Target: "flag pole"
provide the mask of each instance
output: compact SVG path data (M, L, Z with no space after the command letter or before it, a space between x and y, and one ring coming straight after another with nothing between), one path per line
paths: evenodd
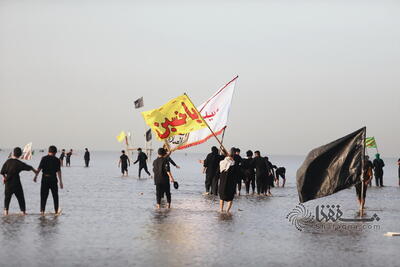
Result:
M222 136L221 139L221 143L223 143L224 139L225 132L226 128L226 125L223 130Z
M188 99L189 101L192 105L201 118L204 122L208 128L220 145L223 150L226 151L227 151L220 140L219 139L215 133L211 128L204 118L203 118L198 110L189 97L185 92L184 94Z
M365 141L366 135L364 130L364 135L362 141L363 139L363 150L361 162L361 191L360 212L360 217L364 216L363 215L363 205L365 204L364 197L364 172L365 156L365 152L366 148Z

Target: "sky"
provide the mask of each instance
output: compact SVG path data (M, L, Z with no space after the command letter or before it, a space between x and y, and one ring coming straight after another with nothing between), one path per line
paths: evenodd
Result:
M225 146L261 150L263 154L304 155L314 148L332 141L367 125L367 136L375 136L382 156L400 157L400 1L266 1L117 1L56 1L38 1L0 0L0 148L10 148L32 142L35 149L54 144L61 148L101 150L119 150L121 146L114 137L122 130L131 131L136 145L143 145L145 126L140 112L158 107L186 91L195 104L199 105L233 77L239 74L224 142ZM204 152L217 143L212 140L205 144L188 149L187 152ZM143 95L145 108L134 110L133 101Z

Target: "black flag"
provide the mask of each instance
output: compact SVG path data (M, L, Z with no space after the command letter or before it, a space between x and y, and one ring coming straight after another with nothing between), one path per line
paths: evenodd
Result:
M134 102L135 108L137 109L143 107L144 105L143 97L140 98L135 101Z
M362 164L365 151L365 142L366 128L364 127L348 135L328 144L315 149L310 152L302 165L297 172L297 186L299 197L301 203L314 199L330 195L342 190L350 187L360 181L362 170Z
M146 130L146 140L147 142L151 141L152 137L151 129L150 128L147 132Z

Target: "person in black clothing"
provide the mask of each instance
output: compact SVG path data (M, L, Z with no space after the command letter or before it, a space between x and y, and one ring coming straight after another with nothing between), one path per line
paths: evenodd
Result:
M233 158L236 152L236 148L232 148L229 154L226 150L221 150L225 157L219 164L220 172L220 183L219 187L220 207L220 213L224 212L224 205L226 201L228 203L227 212L229 214L232 207L233 201L235 195L237 182L236 179L236 173L235 163Z
M66 155L66 166L70 167L71 162L70 161L73 151L71 148L70 150Z
M167 158L168 159L168 163L171 164L178 169L180 169L180 166L178 165L171 159L170 154L169 152ZM170 149L166 146L168 145L164 145L163 148L166 150L164 151L169 151Z
M233 157L233 158L235 162L234 169L235 169L235 173L237 188L237 193L240 197L241 194L241 191L242 181L244 177L242 167L242 158L240 155L240 150L239 148L235 148L235 153Z
M89 153L88 148L85 148L84 159L85 163L85 167L89 167L90 157L90 151Z
M265 185L266 187L265 191L266 195L271 196L272 196L271 192L270 191L271 187L274 187L275 174L274 169L274 165L270 162L268 157L265 157L265 158L267 162L268 171L267 176L267 180Z
M211 153L208 154L206 158L203 162L203 167L204 167L203 171L206 175L205 184L206 194L209 194L211 188L211 194L216 195L217 195L218 189L219 167L219 162L221 161L221 157L218 152L218 148L214 146L211 149Z
M253 195L255 192L255 164L253 156L253 152L250 150L249 149L246 153L247 158L245 159L243 159L242 166L244 174L244 178L246 189L246 194L249 194L250 189L250 185L251 185Z
M156 187L156 193L157 209L160 209L161 205L161 199L165 193L167 198L168 208L171 208L171 201L170 182L174 183L174 179L170 170L170 167L168 159L169 153L163 148L158 148L158 157L153 163L154 180Z
M265 190L266 186L265 186L267 179L268 169L267 162L264 157L261 157L260 151L256 151L254 152L255 156L254 161L256 172L256 178L257 194L260 195L266 193Z
M360 182L356 184L355 185L357 197L360 206L361 212L364 208L365 202L367 189L368 185L372 179L373 177L372 168L373 170L373 163L370 161L368 156L365 156L364 164L363 177L363 181ZM362 183L364 183L363 189L362 187ZM361 193L362 191L362 195L361 197Z
M121 151L122 155L120 157L119 164L118 162L118 167L121 167L122 176L126 175L125 174L125 172L127 177L128 175L128 166L130 166L130 162L129 157L125 154L125 150L123 150Z
M48 155L43 157L40 162L38 169L38 172L34 179L36 183L38 174L42 171L41 190L40 189L41 200L40 211L43 216L44 214L48 196L50 190L53 198L55 214L59 214L61 211L59 208L58 186L63 190L63 184L61 172L61 167L60 160L55 156L57 152L57 148L54 146L50 146L48 151Z
M277 187L279 187L279 177L281 177L283 181L282 182L282 187L286 186L285 185L286 180L285 176L286 170L284 167L281 167L277 168L275 172L276 176L277 183Z
M135 164L139 162L139 180L141 177L141 173L142 169L144 169L146 173L150 176L151 176L150 172L148 171L147 162L148 157L147 156L142 150L143 149L139 148L136 150L138 151L138 155L137 160L133 163Z
M385 166L384 161L380 158L380 154L378 153L375 155L376 157L373 162L374 170L376 185L377 186L383 187L383 167Z
M61 165L62 167L64 163L65 153L65 149L62 149L62 151L59 158L60 160Z
M29 171L38 172L32 167L19 160L19 158L22 154L21 148L17 147L13 151L13 157L9 158L3 165L1 170L1 174L3 177L3 184L5 185L4 202L4 215L8 215L9 207L11 199L13 194L15 194L19 204L20 209L23 215L26 215L26 208L24 194L22 186L20 179L20 172L25 171Z

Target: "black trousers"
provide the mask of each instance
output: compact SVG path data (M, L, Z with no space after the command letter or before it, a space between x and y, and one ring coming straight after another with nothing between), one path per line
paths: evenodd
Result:
M250 189L250 184L252 188L253 193L254 191L255 193L255 176L254 174L252 175L248 175L245 179L246 193L249 193Z
M70 159L66 158L66 166L70 166Z
M151 175L148 170L147 164L145 165L139 165L139 179L141 177L141 173L142 169L144 169L146 173L150 176L151 176Z
M383 186L383 173L375 173L375 178L376 186Z
M10 202L13 194L15 195L18 201L19 205L21 211L24 212L26 211L26 208L24 194L23 189L21 183L14 185L5 185L5 192L4 205L4 209L8 211L9 209Z
M260 194L264 193L265 187L265 177L262 175L256 175L256 179L257 193Z
M212 173L206 173L205 184L205 188L206 192L210 192L210 188L212 192L212 185L213 179L215 175Z
M213 178L212 180L211 189L212 194L216 196L217 195L218 195L219 179L219 173L216 173Z
M170 184L168 183L166 184L156 184L156 198L157 204L161 204L161 200L165 192L167 198L167 202L170 203L171 203L171 199Z
M90 160L89 159L85 159L85 166L88 167L89 167L89 162Z
M47 201L47 200L49 193L49 191L51 191L53 199L54 205L54 209L56 214L58 211L59 205L58 186L57 181L43 181L42 179L41 188L41 204L40 211L44 213Z

